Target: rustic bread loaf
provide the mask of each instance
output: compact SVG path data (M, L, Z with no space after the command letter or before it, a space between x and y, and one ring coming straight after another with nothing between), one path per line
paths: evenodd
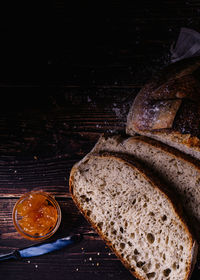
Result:
M143 87L136 97L130 110L128 115L126 131L130 135L135 135L135 133L148 136L161 141L199 159L200 159L200 57L194 57L177 62L168 66Z
M195 160L188 156L178 151L155 140L142 136L131 137L127 138L118 135L111 137L101 137L91 152L98 153L103 151L118 152L134 156L135 159L139 160L148 167L152 169L154 173L163 178L168 185L178 193L180 197L180 200L186 211L195 232L200 245L200 165L199 161Z
M70 176L70 190L74 201L78 207L88 220L121 260L124 265L137 277L142 280L154 279L183 280L189 279L193 265L196 259L197 245L192 236L177 207L166 194L161 184L151 175L135 162L134 165L116 156L107 154L100 156L90 155L73 167Z

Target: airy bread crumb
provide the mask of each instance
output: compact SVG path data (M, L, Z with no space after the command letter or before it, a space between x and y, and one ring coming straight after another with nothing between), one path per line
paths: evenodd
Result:
M144 280L152 279L159 280L163 279L170 280L185 280L189 278L191 267L196 257L196 245L188 228L167 195L159 187L152 178L146 176L143 170L117 157L109 155L99 156L94 156L90 155L72 169L70 177L70 189L73 198L76 204L85 216L113 250L129 270L138 278Z

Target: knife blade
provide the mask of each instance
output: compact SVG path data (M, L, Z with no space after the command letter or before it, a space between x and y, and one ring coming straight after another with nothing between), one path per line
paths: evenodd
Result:
M75 235L69 236L59 239L58 239L55 241L50 242L46 243L41 243L25 248L13 251L13 252L7 254L1 255L0 256L0 261L11 259L13 259L18 260L22 258L26 258L38 256L46 254L54 251L59 250L75 243L81 240L82 239L82 235L81 234L77 234Z

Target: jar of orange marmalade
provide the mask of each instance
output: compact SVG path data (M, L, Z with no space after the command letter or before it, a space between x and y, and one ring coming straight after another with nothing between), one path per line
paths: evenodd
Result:
M13 220L16 230L24 237L28 239L35 240L43 240L48 238L54 234L58 228L60 224L61 220L61 212L60 207L58 203L54 198L54 197L49 194L45 192L39 191L33 191L23 195L17 202L14 207L13 212Z

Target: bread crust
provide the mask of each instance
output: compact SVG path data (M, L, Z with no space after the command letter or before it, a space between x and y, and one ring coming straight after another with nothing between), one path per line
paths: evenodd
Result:
M159 136L159 140L163 142L169 141L167 144L171 145L170 141L186 147L186 148L200 153L200 57L196 57L194 58L188 58L170 65L164 69L158 74L148 83L143 87L136 97L130 110L127 119L127 123L126 130L127 134L132 135L136 133L152 137Z
M185 221L180 203L172 196L172 194L162 183L152 172L142 166L138 162L127 156L121 154L119 158L119 153L109 153L105 153L96 155L95 154L86 156L84 159L85 161L91 157L104 158L114 159L127 165L141 173L144 178L151 184L160 192L164 195L171 205L174 212L179 217L182 224L189 237L190 241L190 246L191 258L188 262L188 265L185 278L182 280L189 280L194 266L196 261L196 256L198 249L198 245L196 241L190 231ZM72 198L74 202L81 212L86 219L92 226L106 243L116 255L128 270L137 278L141 280L146 280L135 271L135 267L130 267L127 261L123 259L113 246L111 242L108 239L95 224L87 215L86 210L85 212L76 198L73 193L73 181L74 175L78 168L79 164L85 162L82 160L72 168L70 175L69 184L69 188Z
M200 172L200 161L178 150L170 146L166 145L163 143L145 136L134 136L128 138L124 141L130 142L135 141L146 143L160 150L165 152L165 153L169 154L175 158L175 159L179 159L184 161L185 162L189 163L196 169Z
M194 157L199 160L200 160L200 140L199 138L195 136L191 136L190 134L181 134L180 132L174 131L164 130L163 128L163 131L150 131L152 132L146 131L138 131L138 135L149 137L168 145L169 146L181 150L181 147L188 149L184 152ZM128 134L132 135L136 135L134 134L132 132Z
M102 138L105 142L108 137L115 139L116 140L118 144L122 144L123 147L124 143L139 141L138 142L140 141L148 144L159 149L159 150L163 151L177 159L183 160L184 161L193 165L193 167L199 171L200 173L200 160L197 159L189 155L184 153L177 149L155 139L153 139L144 135L128 136L125 137L121 135L113 135L107 136L103 134L102 134L96 144L93 148L89 154L95 153L99 152L99 147L100 145L100 150L102 150L106 152L106 150L101 149L101 144Z

